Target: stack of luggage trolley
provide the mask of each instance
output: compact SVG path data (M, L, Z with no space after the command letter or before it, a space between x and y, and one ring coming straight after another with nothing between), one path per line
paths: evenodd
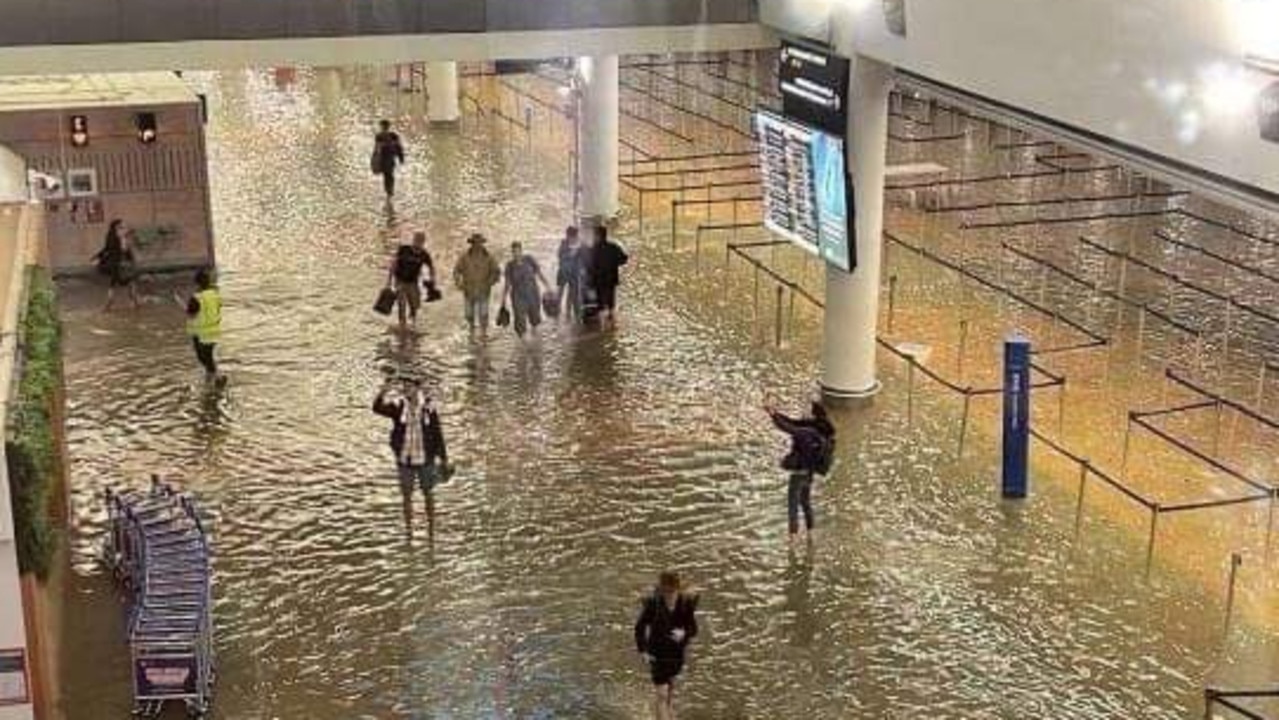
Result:
M205 528L191 497L154 477L149 490L105 493L111 531L105 549L105 559L128 594L128 629L131 657L135 716L157 718L169 702L183 703L190 718L202 717L209 711L214 675L210 548Z

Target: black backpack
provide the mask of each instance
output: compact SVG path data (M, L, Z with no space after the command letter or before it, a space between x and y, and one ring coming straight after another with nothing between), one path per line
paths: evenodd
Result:
M811 472L817 475L827 475L833 465L834 455L834 439L813 428L803 427L794 434L792 451L783 459L782 466L785 470Z

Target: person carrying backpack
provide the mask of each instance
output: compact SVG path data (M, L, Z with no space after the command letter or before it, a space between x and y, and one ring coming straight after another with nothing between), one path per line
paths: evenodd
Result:
M793 541L798 536L799 514L803 513L806 532L811 536L814 524L811 497L812 484L816 476L828 474L833 461L835 438L835 430L822 403L814 402L811 406L811 416L804 418L790 418L769 405L764 408L776 427L790 436L791 444L789 451L781 462L781 467L791 473L788 488L788 528L790 537Z

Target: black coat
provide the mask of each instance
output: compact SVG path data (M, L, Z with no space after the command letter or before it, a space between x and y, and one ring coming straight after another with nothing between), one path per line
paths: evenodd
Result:
M589 254L588 263L589 284L594 288L618 286L620 280L620 268L628 263L629 257L621 246L609 240L605 240L592 248Z
M639 652L650 654L657 658L682 658L689 643L698 633L695 612L698 600L697 596L678 595L674 610L669 610L662 596L656 592L644 599L643 608L634 628L636 647ZM677 643L671 636L671 631L677 628L684 630L684 638Z
M392 420L393 424L389 438L389 443L398 463L407 437L407 423L402 421L405 400L387 401L382 393L374 399L373 412ZM437 458L443 463L447 465L447 453L441 424L437 411L428 410L420 415L421 429L428 463Z

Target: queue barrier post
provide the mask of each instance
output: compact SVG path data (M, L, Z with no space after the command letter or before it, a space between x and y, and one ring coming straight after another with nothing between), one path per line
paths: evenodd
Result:
M890 334L893 332L895 315L896 299L896 294L898 279L896 274L892 274L889 278L888 316L887 323L887 329Z
M1158 524L1158 520L1160 513L1160 505L1157 501L1150 504L1150 513L1149 536L1147 548L1146 561L1146 574L1148 578L1152 567L1153 555L1157 536Z
M1230 564L1228 584L1226 598L1224 623L1223 632L1228 634L1233 612L1233 607L1236 596L1236 582L1239 568L1242 564L1242 555L1238 552L1232 552L1230 559Z
M1077 540L1081 529L1083 511L1089 472L1089 461L1086 459L1082 459L1079 464L1080 470L1078 495L1076 508L1075 525L1075 536Z
M784 287L779 281L776 285L775 300L775 319L774 338L776 347L781 347L783 336L783 302Z
M908 364L908 397L907 412L908 428L913 426L914 404L915 382L915 370L917 361L913 355L907 356Z
M971 408L972 392L972 386L966 386L963 392L963 408L959 433L957 453L957 458L962 459L964 452Z

